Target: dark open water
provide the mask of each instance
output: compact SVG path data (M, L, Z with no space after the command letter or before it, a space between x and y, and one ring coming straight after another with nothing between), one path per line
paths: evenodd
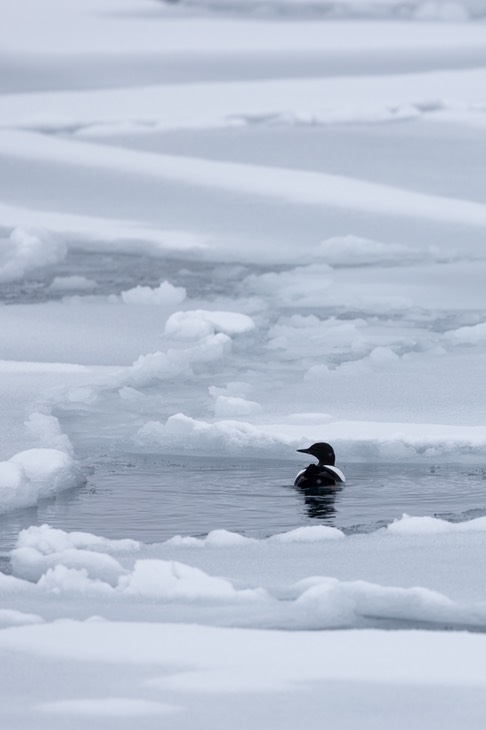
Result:
M87 531L113 538L129 537L146 542L161 542L176 534L204 535L212 529L223 528L251 536L262 537L304 525L325 524L351 531L373 531L406 512L415 515L437 515L453 520L462 520L486 514L486 468L460 465L372 464L340 464L349 480L343 489L320 498L308 497L292 487L294 474L305 464L301 462L225 458L128 454L123 456L111 456L84 463L87 482L84 487L63 493L34 507L0 516L0 554L4 554L13 547L19 530L34 524L46 523L62 529ZM137 284L156 285L165 278L177 285L185 286L191 296L226 294L234 284L234 276L242 273L198 261L136 257L117 254L95 254L71 251L64 261L29 274L21 280L2 286L0 302L7 305L19 302L35 303L58 298L64 293L48 289L53 277L75 274L96 278L98 285L93 294L111 294Z
M56 499L47 500L36 507L17 511L0 517L0 550L4 553L12 548L19 530L34 524L46 523L62 529L86 531L112 538L130 537L145 542L161 542L176 534L204 535L210 530L224 528L250 536L261 537L307 525L324 524L344 528L346 532L375 530L404 513L415 515L436 515L452 520L462 520L486 514L486 469L459 465L430 466L403 464L342 464L348 479L345 488L319 498L306 496L291 485L300 463L278 461L186 456L166 458L136 454L117 458L110 457L85 466L87 486L59 494Z

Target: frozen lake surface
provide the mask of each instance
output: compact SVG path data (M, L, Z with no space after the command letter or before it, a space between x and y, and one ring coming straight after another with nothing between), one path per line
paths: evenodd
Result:
M15 0L0 25L0 613L0 727L18 730L161 730L231 730L295 728L349 730L484 730L486 711L486 424L486 248L486 144L486 0L178 0ZM295 451L324 440L332 444L347 481L343 488L315 495L293 488L294 475L312 459Z

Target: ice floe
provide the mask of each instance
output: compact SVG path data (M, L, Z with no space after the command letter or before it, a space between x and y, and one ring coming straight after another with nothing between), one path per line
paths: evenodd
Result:
M441 564L445 557L450 568L465 557L476 560L484 545L486 530L484 518L456 524L425 517L405 517L372 534L345 536L341 531L325 526L306 527L260 540L252 539L222 530L212 532L206 538L178 537L158 545L148 546L128 540L112 541L81 533L67 533L44 526L23 531L11 556L13 575L3 578L0 588L8 609L17 610L19 598L37 595L38 607L52 615L54 597L85 595L84 614L95 607L98 614L123 617L135 601L144 615L156 601L165 619L208 623L231 622L236 625L272 628L303 629L378 626L384 621L427 623L439 626L450 622L458 626L484 626L486 622L485 602L477 599L478 587L475 583L473 565L465 569L463 596L458 595L454 577ZM406 553L408 557L400 579L394 571ZM421 557L424 548L428 553L428 562L424 563ZM256 574L252 568L256 562L261 566ZM242 611L230 608L240 604ZM210 607L220 606L215 614Z
M63 490L73 488L84 483L84 479L75 460L68 453L52 448L36 448L17 453L8 461L0 461L0 511L4 512L37 504L39 499L52 496Z
M3 514L0 583L0 726L60 730L75 725L160 728L280 727L341 728L482 730L486 711L484 655L486 526L481 491L486 445L484 421L486 222L484 131L485 45L484 0L453 1L247 0L168 3L130 0L15 0L1 25L0 142L2 201L0 208L0 434L0 510ZM294 449L322 439L334 443L340 461L368 479L350 479L345 497L361 506L358 518L341 523L338 512L320 513L292 488ZM103 509L89 525L105 478L104 505L123 502L123 477L132 471L135 487L124 505L127 527L121 530L115 510ZM428 473L440 487L441 503L418 482L407 476ZM383 506L381 475L395 470L395 478ZM302 512L286 522L279 516L284 500ZM177 499L194 518L189 527L177 515ZM147 539L142 515L156 527ZM246 526L257 513L260 530ZM210 517L200 522L201 504Z
M241 334L252 330L255 326L253 320L248 316L244 314L236 312L229 312L206 310L189 311L177 312L171 315L167 321L165 327L165 333L175 338L188 339L205 336L221 332L227 335Z

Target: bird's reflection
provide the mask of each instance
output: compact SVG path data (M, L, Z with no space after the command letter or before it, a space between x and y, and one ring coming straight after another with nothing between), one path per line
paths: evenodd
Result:
M328 520L333 518L336 514L335 503L337 494L341 491L341 488L324 486L315 486L315 487L304 489L298 489L303 494L307 512L310 518L324 519Z

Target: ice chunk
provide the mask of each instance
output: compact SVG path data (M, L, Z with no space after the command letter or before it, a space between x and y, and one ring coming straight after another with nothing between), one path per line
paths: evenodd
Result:
M63 242L46 233L24 228L15 228L8 238L0 239L0 281L11 281L23 277L25 273L37 268L59 262L66 256L67 248Z
M39 499L53 496L63 490L82 485L85 480L72 456L57 449L32 449L18 453L8 461L0 461L0 513L21 507L36 505Z
M342 539L346 536L340 529L322 525L316 526L306 526L297 528L288 532L278 534L268 538L269 542L281 543L316 542L323 540L329 540Z
M182 287L176 287L167 281L163 281L158 287L152 288L148 286L138 286L121 292L120 297L121 301L126 304L147 304L167 306L175 306L180 304L186 297L186 290Z
M173 313L166 322L165 333L171 337L184 339L199 338L215 333L224 333L228 335L241 334L251 331L255 326L254 321L247 315L236 312L201 310L191 310Z
M221 418L232 416L246 416L262 412L262 409L259 403L239 397L218 395L214 404L214 413L216 417Z
M193 345L182 349L171 348L166 351L160 351L140 356L128 370L122 372L117 382L120 387L129 386L144 387L159 380L165 380L177 377L189 377L193 374L192 366L202 363L210 363L220 359L231 349L231 338L225 334L221 332L204 336Z
M137 552L140 548L140 543L130 539L112 540L87 533L77 532L67 532L45 525L33 526L20 532L15 549L11 552L11 562L14 575L32 581L38 581L44 574L48 574L43 585L50 590L64 590L68 585L70 590L86 590L89 586L87 581L96 579L115 587L119 577L126 572L118 560L108 553Z
M244 546L256 542L253 538L249 538L234 532L222 529L218 529L210 532L204 540L206 546L215 547Z
M295 610L304 609L309 626L332 628L348 626L356 622L358 617L393 618L413 621L444 620L461 620L463 612L459 606L442 594L422 587L402 588L376 585L365 581L340 581L333 578L322 577L302 582L303 591L295 603ZM298 584L293 590L298 590Z
M463 532L486 531L486 517L482 517L467 521L455 523L440 519L428 516L411 516L404 514L402 518L391 523L387 528L387 532L394 535L407 535L448 534L458 532Z
M60 491L81 485L85 480L73 458L64 452L51 448L38 448L20 452L10 459L10 462L22 467L31 483L35 486L39 497L51 496Z
M140 550L140 542L128 538L117 540L109 539L85 532L66 532L60 529L53 528L46 524L38 526L32 526L20 532L17 539L16 547L31 547L46 555L54 552L58 552L68 549L84 549L105 552L135 552Z
M444 336L446 339L461 344L468 344L472 345L484 342L486 341L486 322L482 322L476 325L460 327L460 328L446 332Z
M68 436L62 432L59 422L57 418L49 414L35 412L30 415L25 424L29 432L39 439L43 447L47 447L54 448L67 453L73 455L73 446Z
M14 575L23 579L37 582L43 574L52 569L61 567L72 568L79 572L85 570L82 574L91 579L98 579L113 586L117 583L120 576L125 572L120 563L112 556L102 553L86 550L70 548L44 554L32 547L18 547L11 552L11 562ZM61 573L61 583L64 584L65 574ZM57 582L59 574L54 576Z
M180 547L220 547L243 546L257 542L255 539L246 537L237 533L222 529L212 530L205 538L198 538L190 536L186 536L176 535L165 542L165 545L170 545Z
M90 578L87 568L71 568L61 563L49 569L38 579L38 586L41 590L58 595L65 595L70 593L87 595L85 594L106 595L113 593L114 589L110 583L99 578Z
M149 559L137 561L132 572L128 575L120 578L118 588L124 595L138 596L166 600L184 600L197 601L202 599L218 602L239 599L248 599L261 598L264 592L248 590L237 591L231 582L223 578L211 576L199 569L179 562Z
M258 427L243 421L224 420L214 423L194 419L183 414L179 413L168 418L165 424L157 421L150 421L140 428L135 437L136 443L145 447L170 448L203 452L224 453L238 453L252 448L258 451L284 453L287 447L294 439L283 434L274 435L263 431Z

